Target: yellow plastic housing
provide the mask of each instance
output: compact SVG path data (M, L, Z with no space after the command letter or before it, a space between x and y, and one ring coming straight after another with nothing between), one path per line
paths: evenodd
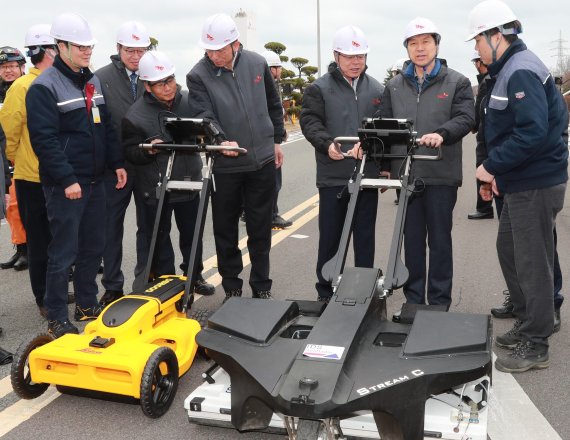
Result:
M184 284L181 284L180 292L163 302L159 298L145 295L128 295L108 305L97 319L86 326L83 335L67 334L47 344L34 349L29 355L29 366L32 380L37 383L46 383L129 396L140 398L141 379L146 363L153 352L160 346L170 347L175 353L179 364L179 377L187 372L191 365L197 350L195 336L201 330L199 322L188 318L178 310L176 304L184 295ZM111 327L104 324L105 313L120 303L133 298L141 300L141 304L125 323ZM113 343L105 348L89 346L95 337L114 339ZM158 284L167 284L172 281L186 278L169 276L161 279L147 290L153 292Z

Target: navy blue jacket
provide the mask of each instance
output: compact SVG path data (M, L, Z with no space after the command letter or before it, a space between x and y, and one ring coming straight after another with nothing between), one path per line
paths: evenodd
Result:
M489 92L484 125L485 140L489 156L483 163L484 168L496 178L499 191L509 193L545 188L566 182L568 178L567 164L568 160L568 148L564 139L564 134L568 126L568 110L559 91L556 87L552 76L545 65L531 52L521 40L515 40L497 62L488 65L490 77L487 84Z
M87 69L75 73L57 56L52 67L49 68L33 82L26 96L27 123L33 149L39 160L40 181L45 185L55 185L65 188L75 183L86 184L101 180L107 166L114 170L123 168L123 156L121 147L106 107L99 80ZM92 84L95 90L92 100L92 108L88 113L86 103L86 83ZM100 122L95 124L93 113L96 106L100 115Z

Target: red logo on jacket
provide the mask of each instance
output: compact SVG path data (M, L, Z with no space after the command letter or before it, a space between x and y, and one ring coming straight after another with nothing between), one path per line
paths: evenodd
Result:
M377 106L381 104L381 99L377 97L373 99L372 102L373 105Z
M438 100L439 99L445 99L449 96L448 93L444 92L437 95Z
M255 84L259 84L261 82L262 78L262 76L261 75L257 75L255 79L254 80Z

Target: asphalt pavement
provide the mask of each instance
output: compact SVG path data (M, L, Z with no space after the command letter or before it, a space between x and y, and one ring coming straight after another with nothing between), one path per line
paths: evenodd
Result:
M189 393L202 383L200 375L210 364L198 356L191 369L181 380L173 406L165 416L156 420L145 417L138 405L119 403L74 396L53 394L51 402L20 401L8 386L9 366L0 366L0 438L8 440L30 438L43 439L88 437L93 440L124 439L225 439L232 438L255 439L271 439L280 437L262 433L240 434L236 431L189 424L182 404ZM292 218L294 225L286 231L274 231L274 246L271 253L272 292L277 299L316 299L314 267L316 260L318 231L316 213L315 163L313 150L304 139L295 140L297 134L284 146L285 162L283 173L284 182L278 205L283 216ZM460 190L454 214L454 261L455 267L452 311L485 313L502 302L504 284L497 261L495 244L498 220L467 220L467 214L475 207L474 158L474 137L469 134L464 143L464 185ZM566 400L569 391L570 363L570 325L566 320L566 304L562 309L563 324L560 332L551 337L550 369L513 376L530 401L562 439L570 439L570 410ZM21 343L46 330L48 324L39 315L30 289L27 271L0 270L0 326L5 329L0 339L0 347L14 352ZM376 251L376 266L382 268L386 266L396 208L394 191L381 194L377 222ZM132 284L135 259L135 229L134 210L132 206L128 210L125 232L124 253L125 290ZM563 274L567 274L570 257L570 206L568 202L558 218L558 248ZM204 275L212 281L217 282L211 221L208 216L204 238L204 256L207 271ZM4 224L0 229L0 261L6 260L13 252L9 238L9 229ZM219 285L215 296L199 298L195 307L215 310L222 303L223 291ZM388 301L389 314L398 309L403 301L402 291L396 291ZM494 334L509 330L512 320L494 320ZM250 267L245 267L245 296L252 295L246 283ZM526 401L496 402L503 405L527 405ZM6 427L15 420L22 422L13 428ZM240 234L245 238L245 228L242 223ZM507 420L498 420L493 423L513 423ZM351 255L346 265L352 265ZM505 436L491 440L509 439Z

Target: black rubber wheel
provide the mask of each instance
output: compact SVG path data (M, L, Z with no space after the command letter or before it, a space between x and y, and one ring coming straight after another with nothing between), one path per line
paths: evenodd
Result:
M199 323L202 329L207 327L208 320L212 313L210 310L202 309L191 309L188 314L188 318L195 320ZM198 345L197 353L202 359L206 360L210 360L210 356L209 356L204 348Z
M140 397L140 401L143 413L150 418L159 418L167 412L173 401L177 390L179 378L179 370L177 358L173 350L167 347L159 347L152 353L145 366L141 380Z
M201 328L203 328L207 327L208 320L212 313L210 310L202 309L191 309L187 315L189 319L191 319L195 320L199 323Z
M38 397L44 393L50 385L46 383L36 383L32 381L29 365L29 356L32 350L53 341L52 335L46 334L39 334L30 341L21 344L14 355L11 367L11 383L14 391L20 398L27 399L33 399Z
M297 433L296 440L318 440L322 422L318 420L303 419L299 419L297 426Z

